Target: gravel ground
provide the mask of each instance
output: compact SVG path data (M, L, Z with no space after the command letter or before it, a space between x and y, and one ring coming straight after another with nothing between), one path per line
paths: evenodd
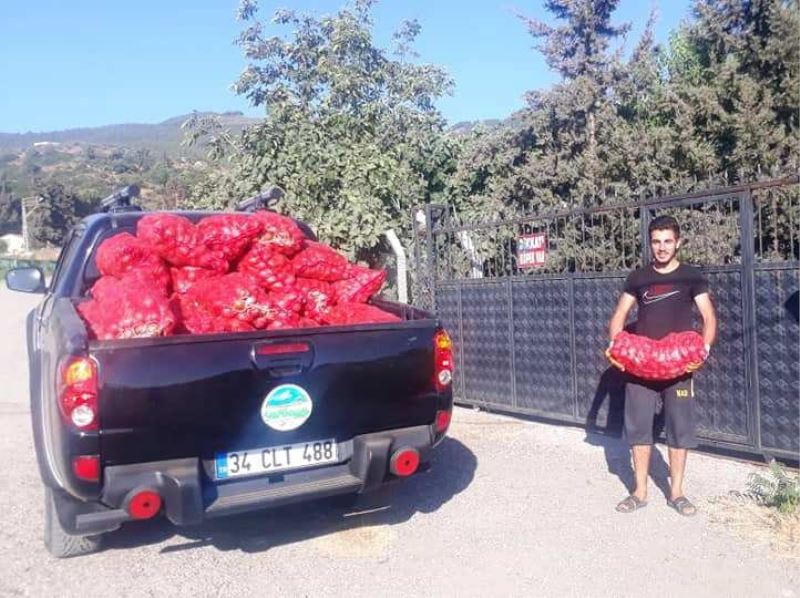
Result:
M7 468L0 492L0 596L312 596L316 595L451 596L456 595L623 596L663 594L673 596L800 596L800 569L798 560L779 558L767 549L739 539L708 518L709 498L743 487L753 466L706 455L691 455L686 490L702 508L697 518L682 518L667 508L657 482L652 484L649 507L628 516L614 512L614 504L626 494L622 480L630 475L627 451L619 442L585 434L582 430L546 425L457 408L449 439L439 447L430 472L363 499L351 510L326 501L218 520L197 527L180 529L158 520L110 533L105 552L72 560L52 560L42 544L42 490L35 464L29 417L23 320L39 298L1 290L0 310L5 316L0 326L0 382L6 391L0 402L0 448ZM656 466L655 477L663 481L665 468Z

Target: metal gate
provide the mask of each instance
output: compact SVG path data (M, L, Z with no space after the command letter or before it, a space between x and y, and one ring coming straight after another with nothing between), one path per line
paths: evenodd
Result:
M686 195L549 214L522 213L492 221L463 222L448 206L428 205L414 219L425 224L418 231L415 253L415 301L435 310L453 337L457 362L454 390L457 402L584 425L612 433L621 432L625 382L602 356L607 343L607 325L629 270L648 261L647 225L654 216L670 212L680 220L684 242L680 259L699 264L708 278L719 321L718 340L707 365L696 375L701 441L704 445L797 459L800 452L800 326L798 322L798 294L800 290L800 187L795 177Z

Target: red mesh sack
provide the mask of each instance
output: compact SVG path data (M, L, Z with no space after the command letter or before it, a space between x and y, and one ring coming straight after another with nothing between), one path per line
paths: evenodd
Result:
M172 284L172 288L175 293L184 294L195 284L199 281L211 278L217 278L223 275L220 272L189 266L179 268L173 267L170 270Z
M330 282L335 282L347 278L349 264L346 258L331 248L323 244L307 241L305 248L298 253L292 260L297 276Z
M229 265L221 252L212 250L202 244L196 227L191 221L184 217L175 214L163 213L147 214L137 222L137 237L173 266L194 266L221 272L227 272Z
M277 252L290 257L300 251L304 244L305 236L292 218L268 211L256 211L253 216L261 223L263 230L258 242L269 246Z
M362 303L345 303L332 307L327 314L325 314L323 322L332 325L347 325L392 322L400 321L399 317L371 305Z
M651 380L670 380L686 374L688 366L703 363L707 355L702 337L697 332L689 331L670 334L660 340L656 340L622 331L614 339L608 355L614 365L638 377Z
M97 297L89 301L78 305L78 312L87 324L90 334L95 338L103 340L112 339L139 338L171 335L176 325L176 317L172 310L166 297L158 290L132 279L115 280L109 276L99 279L100 286L97 292Z
M269 291L279 291L293 287L295 283L295 276L293 264L285 255L276 252L268 245L255 243L240 261L237 267L238 271L252 277L265 289Z
M163 272L154 272L142 269L132 269L121 278L117 278L113 276L102 276L94 283L89 292L90 296L95 299L102 299L107 289L114 289L121 283L138 287L144 287L152 291L156 292L164 298L168 297L169 279L164 280Z
M218 252L229 262L235 261L247 250L250 245L262 232L262 224L256 218L243 214L223 214L206 217L197 224L197 232L200 242L213 252Z
M297 314L302 313L305 305L305 296L303 292L295 288L289 287L276 292L271 292L268 296L272 304L288 313Z
M348 279L333 283L333 288L337 303L365 303L375 294L379 292L386 278L386 274L385 270L373 270L359 266L351 265L348 270Z
M90 290L90 294L93 299L102 300L108 295L108 291L111 291L117 287L120 280L112 276L103 276L95 282Z
M176 294L171 298L171 304L176 314L180 314L180 320L176 330L183 333L200 334L207 334L229 332L244 332L257 330L251 323L235 318L215 317L197 301L191 298L188 294Z
M156 292L163 297L168 297L163 287L154 283L153 279L149 273L138 270L132 270L122 278L118 278L111 276L103 276L96 281L90 290L90 294L92 298L103 301L109 298L113 299L120 288L125 288L135 292L142 287L150 291Z
M214 333L252 331L256 329L249 322L234 318L214 317L200 302L186 294L175 293L170 300L170 304L178 319L175 331L181 333L206 334Z
M334 296L333 288L331 284L323 281L301 278L296 278L295 286L304 296L305 315L315 321L322 321L323 317L336 302Z
M121 233L105 239L99 246L96 255L96 264L101 275L122 278L130 275L144 282L150 277L153 284L167 294L170 281L169 273L162 259L143 242L128 233Z
M232 273L217 278L201 280L191 287L187 293L179 298L181 312L186 328L192 333L235 331L265 328L276 317L278 310L269 300L266 294L252 278L240 273Z
M282 311L268 324L267 329L269 330L292 329L301 327L301 319L298 314Z
M299 328L310 328L319 327L323 325L315 320L306 316L301 316L299 320Z

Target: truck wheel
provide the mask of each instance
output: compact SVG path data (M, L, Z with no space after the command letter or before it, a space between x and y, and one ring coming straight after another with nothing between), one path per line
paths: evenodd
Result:
M102 535L88 536L73 536L66 533L60 523L56 509L54 491L50 488L45 486L45 517L44 540L48 551L57 558L65 558L84 555L98 551L101 546Z

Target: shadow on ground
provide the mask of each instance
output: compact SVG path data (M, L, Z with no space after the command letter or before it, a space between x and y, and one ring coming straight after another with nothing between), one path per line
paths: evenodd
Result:
M593 446L601 447L604 451L608 472L616 476L623 486L625 492L632 493L635 485L633 469L631 463L630 447L623 437L625 396L625 378L623 373L613 367L608 367L601 376L586 421L586 435L585 442ZM669 467L658 446L654 446L650 466L650 476L665 497L669 498ZM663 410L657 414L654 424L654 438L662 438L664 425Z
M162 518L156 520L125 525L119 530L108 534L105 544L106 550L123 549L161 543L175 536L186 538L185 543L164 547L161 552L174 552L209 546L222 550L239 550L250 553L262 552L278 546L291 544L359 528L402 524L418 513L432 513L468 487L474 477L477 466L477 459L470 449L456 439L447 438L434 450L429 470L370 493L359 496L354 505L344 506L346 502L335 497L262 511L211 520L197 526L177 527Z

